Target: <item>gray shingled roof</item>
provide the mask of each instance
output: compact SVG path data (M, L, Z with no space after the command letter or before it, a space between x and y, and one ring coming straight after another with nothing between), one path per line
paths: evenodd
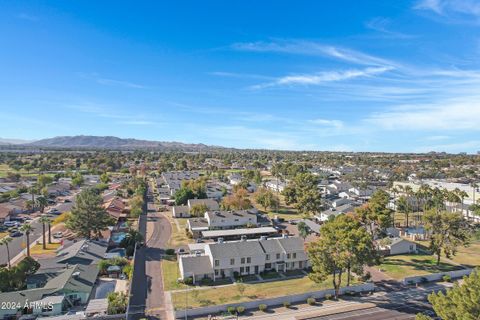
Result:
M186 276L190 275L211 274L214 272L209 258L210 257L203 255L199 256L180 256L180 262L182 265L183 271Z
M213 257L220 257L224 258L235 257L242 257L254 255L262 255L263 251L262 247L258 241L236 241L232 242L216 243L208 244Z

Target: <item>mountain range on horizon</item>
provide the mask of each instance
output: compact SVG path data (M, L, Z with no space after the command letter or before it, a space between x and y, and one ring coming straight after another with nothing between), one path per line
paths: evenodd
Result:
M77 135L75 136L60 136L32 141L17 139L4 139L0 138L0 145L15 145L25 147L65 148L106 149L145 149L168 150L195 151L207 150L213 148L223 148L216 146L210 146L200 143L196 144L190 143L145 140L129 138L121 138L113 136L99 136Z

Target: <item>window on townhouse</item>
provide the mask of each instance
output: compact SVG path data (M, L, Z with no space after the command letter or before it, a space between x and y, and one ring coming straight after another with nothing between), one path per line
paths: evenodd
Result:
M248 265L245 269L245 271L246 273L250 273L250 268Z
M240 273L243 274L244 272L244 267L240 267Z
M276 255L276 259L279 260L280 259L280 255L278 252Z
M268 253L266 256L266 260L270 260L270 255Z
M287 259L290 259L291 255L289 252L287 255Z
M247 257L247 263L251 263L251 258L249 257Z
M218 276L219 274L219 270L215 270L215 276Z
M237 222L240 220L238 219L233 220L236 222Z
M293 253L293 259L296 259L296 253Z
M218 267L220 263L220 261L219 260L215 260L215 267Z
M234 265L235 263L235 259L231 259L230 262L231 265Z
M241 264L245 264L245 258L241 258Z

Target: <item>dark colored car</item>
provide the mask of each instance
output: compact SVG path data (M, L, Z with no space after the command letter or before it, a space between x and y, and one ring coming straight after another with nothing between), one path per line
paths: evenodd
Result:
M10 233L10 237L19 237L23 235L23 233L19 231L14 231Z

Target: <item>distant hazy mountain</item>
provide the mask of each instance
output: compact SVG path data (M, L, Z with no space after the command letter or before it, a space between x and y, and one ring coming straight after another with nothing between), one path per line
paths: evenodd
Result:
M33 142L31 140L13 139L8 139L0 138L0 145L11 145L24 144Z
M177 142L166 142L130 139L126 139L110 136L81 136L63 136L40 140L25 144L28 146L57 148L75 148L98 149L125 149L129 150L134 149L147 149L170 150L195 151L206 150L212 148L219 148L200 144L189 144Z

